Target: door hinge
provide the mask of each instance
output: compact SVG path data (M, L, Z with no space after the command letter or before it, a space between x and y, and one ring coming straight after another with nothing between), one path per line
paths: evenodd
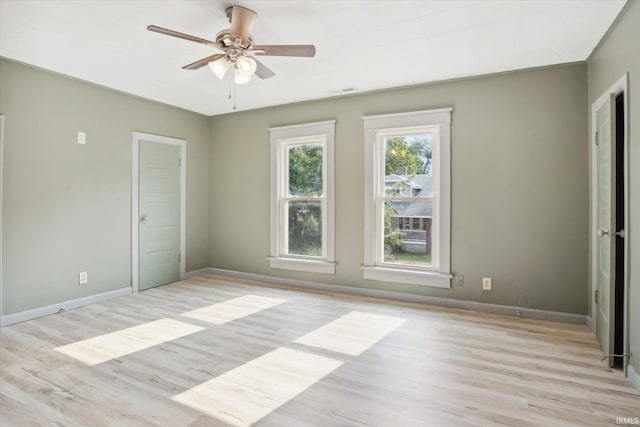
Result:
M595 290L594 295L595 293L595 303L598 304L599 302L598 294L598 290Z
M595 136L595 145L598 146L599 144L599 132L596 131Z

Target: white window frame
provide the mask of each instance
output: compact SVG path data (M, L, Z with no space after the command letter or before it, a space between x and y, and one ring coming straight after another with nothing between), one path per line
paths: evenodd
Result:
M363 275L364 279L445 288L450 288L452 275L450 271L451 171L451 142L450 129L452 108L439 109L404 113L369 116L363 117L364 125L365 155L365 236ZM433 133L432 148L434 195L432 226L432 248L435 248L431 266L413 266L382 262L381 257L383 240L382 213L378 206L379 202L378 186L384 176L384 137L397 134L418 133Z
M335 120L289 126L270 128L271 160L271 244L269 261L271 268L283 269L326 274L335 274L335 193L334 162ZM323 203L322 217L323 243L322 256L303 256L287 254L288 236L285 236L286 226L285 222L288 218L286 210L286 201L295 200L287 196L288 180L288 148L293 145L318 144L323 145L323 179L324 191L322 197L306 198L302 200L317 200Z

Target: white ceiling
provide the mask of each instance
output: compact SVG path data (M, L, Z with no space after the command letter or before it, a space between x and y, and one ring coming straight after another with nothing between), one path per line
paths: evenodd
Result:
M361 92L510 70L586 60L624 5L625 0L343 0L238 0L237 4L257 11L258 17L252 33L256 44L314 44L318 52L315 58L261 57L262 62L277 74L269 80L254 79L248 84L237 87L237 110L243 110L339 95L343 89L355 87ZM230 81L217 79L207 67L194 71L182 70L182 66L218 52L215 48L150 32L145 29L151 24L213 40L219 30L230 27L224 11L233 2L216 0L39 0L0 0L0 56L64 74L118 90L208 115L233 112L233 101L228 99Z

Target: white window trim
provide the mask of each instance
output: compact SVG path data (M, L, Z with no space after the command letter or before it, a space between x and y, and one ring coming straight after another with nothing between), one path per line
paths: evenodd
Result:
M269 260L271 268L283 269L326 274L335 274L335 185L334 170L335 120L321 122L270 128L271 160L271 243ZM325 193L323 216L323 236L324 244L322 257L308 257L282 256L282 249L285 245L282 220L280 216L281 205L284 189L283 179L286 175L283 170L285 158L282 154L282 146L294 140L310 139L311 143L318 142L313 139L319 137L323 138L325 147L324 160Z
M364 125L365 151L365 238L363 275L364 279L445 288L451 288L450 258L451 182L451 142L450 129L452 108L403 113L368 116L363 117ZM379 135L391 131L401 132L406 129L438 125L439 141L433 152L434 162L439 168L439 174L433 178L439 183L438 202L434 208L438 214L433 216L437 223L434 233L437 237L437 265L432 268L423 268L407 267L400 265L378 264L376 258L377 245L376 232L379 227L376 223L377 184L379 180L380 166L375 163L379 161Z

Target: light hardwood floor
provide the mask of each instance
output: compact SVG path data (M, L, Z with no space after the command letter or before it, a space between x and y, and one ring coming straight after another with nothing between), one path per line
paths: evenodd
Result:
M597 342L586 327L473 312L279 288L213 276L202 276L125 297L2 328L0 332L0 426L190 426L194 427L254 425L277 426L614 426L618 417L640 417L640 396L620 372L605 367Z

